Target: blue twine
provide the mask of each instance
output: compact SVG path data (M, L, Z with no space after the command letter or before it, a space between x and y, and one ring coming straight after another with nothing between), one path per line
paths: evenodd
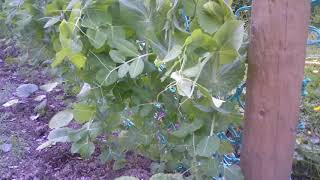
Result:
M176 93L177 89L175 86L171 86L167 89L172 93Z
M316 6L320 5L320 0L312 0L311 4L313 5L311 6Z
M123 122L123 126L128 129L135 125L130 119L125 119Z
M240 7L240 8L236 10L235 15L235 16L240 17L240 13L244 11L251 11L252 7L250 6L242 6L244 7Z
M159 141L162 145L166 145L168 142L168 141L164 135L160 132L158 132L157 137Z
M316 33L317 37L317 39L315 40L308 40L307 45L320 45L320 29L317 28L313 26L309 26L309 31L312 32Z
M186 15L184 10L182 11L182 15L184 18L184 22L185 30L188 32L190 32L190 17Z
M161 64L158 69L158 71L162 72L163 71L166 69L166 65L165 64Z
M231 100L229 101L235 101L235 99L238 103L240 107L244 109L245 107L244 103L241 101L241 96L243 93L245 86L246 88L246 83L243 83L242 85L237 88L235 94L227 99Z
M303 81L302 87L301 90L301 95L304 97L308 95L307 88L308 84L312 81L308 78L305 78Z

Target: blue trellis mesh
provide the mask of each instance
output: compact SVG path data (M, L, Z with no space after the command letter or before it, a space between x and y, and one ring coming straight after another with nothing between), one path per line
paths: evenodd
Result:
M240 163L240 152L242 141L242 133L241 129L238 129L231 124L226 132L220 132L216 134L222 141L226 141L233 145L234 149L233 153L224 154L223 157L222 167L228 167ZM241 98L244 94L244 90L246 87L246 83L244 83L238 87L233 95L227 98L228 101L234 101L238 102L240 108L244 109L245 105ZM307 45L320 45L320 29L313 26L309 26L309 31L315 33L316 36L316 40L308 40ZM308 83L311 81L309 78L304 78L301 89L301 96L303 97L308 95L307 88ZM184 19L184 24L186 32L190 32L190 17L185 15L185 11L182 11L182 15ZM240 18L241 12L247 11L251 11L252 7L250 6L243 6L236 10L235 15ZM296 128L298 132L304 131L305 127L305 122L300 121ZM176 169L178 172L182 172L186 170L185 166L180 163ZM320 5L320 0L312 0L310 5L315 6ZM221 175L218 177L214 177L213 180L223 180ZM166 68L164 67L160 67L159 72ZM216 154L212 156L217 156ZM289 178L292 180L292 177Z

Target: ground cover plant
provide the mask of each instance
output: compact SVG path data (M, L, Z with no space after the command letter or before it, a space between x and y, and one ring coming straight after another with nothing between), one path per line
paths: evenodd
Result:
M225 167L222 163L224 154L233 152L232 146L218 137L218 133L225 132L231 123L238 124L243 120L235 102L227 101L233 90L242 82L245 72L245 49L242 45L245 34L242 22L236 19L229 4L222 0L212 1L156 1L63 1L55 0L48 4L45 14L49 21L45 24L53 49L57 52L52 64L69 83L80 85L79 100L69 108L55 115L48 125L52 130L48 137L48 141L40 146L39 150L59 142L72 142L71 151L89 158L94 152L96 143L100 142L102 149L101 158L105 161L115 160L114 169L122 168L125 162L125 153L130 150L141 153L165 166L169 172L189 173L189 178L202 179L221 175L230 176L237 174L237 178L241 178L239 168L235 166ZM74 130L67 126L73 119L83 127Z

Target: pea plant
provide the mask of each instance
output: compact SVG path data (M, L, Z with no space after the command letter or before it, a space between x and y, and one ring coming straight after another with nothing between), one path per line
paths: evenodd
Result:
M56 52L52 65L68 83L80 85L77 101L67 109L58 113L51 119L49 126L52 130L48 137L48 141L38 147L39 150L61 142L72 143L71 152L89 158L98 148L102 162L115 161L114 169L122 168L125 164L125 154L128 150L140 153L164 166L168 172L180 172L189 179L211 179L224 176L228 179L241 179L241 172L237 166L226 166L222 163L224 154L233 152L233 146L220 138L218 134L227 130L230 124L239 125L243 118L236 103L229 100L235 90L244 79L246 67L245 63L246 55L244 23L236 19L231 8L232 1L217 0L57 0L51 0L44 11L46 22L43 29L50 39L52 49ZM81 128L72 128L68 125L72 122L78 124Z

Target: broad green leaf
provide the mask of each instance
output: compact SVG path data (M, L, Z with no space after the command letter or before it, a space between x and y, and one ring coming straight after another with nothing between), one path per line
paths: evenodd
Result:
M124 63L126 58L125 59L125 55L124 57L120 52L113 50L112 49L109 53L110 56L112 60L116 63Z
M201 166L199 167L202 172L207 176L215 177L219 176L219 163L217 159L209 158L206 159L202 161L201 162Z
M96 112L96 108L95 106L82 103L78 103L73 105L73 111L74 119L78 122L82 124L87 122L91 120L94 116Z
M71 46L72 52L75 53L79 53L81 52L83 48L83 44L81 40L79 39L81 38L74 38L73 40L72 38Z
M87 141L82 142L82 141L78 142L72 144L71 152L74 153L79 153L82 157L87 158L88 158L93 154L95 149L95 145L91 142Z
M198 22L202 29L206 32L210 34L212 34L216 32L224 22L223 17L219 16L215 15L217 14L212 14L208 13L207 8L209 8L205 6L206 2L206 0L199 0L198 3L197 10L197 14ZM220 6L215 2L213 1L208 2L213 6L215 6L214 9L219 9Z
M127 160L121 159L117 160L116 160L113 165L113 170L116 170L114 171L119 170L125 167L126 161Z
M98 27L109 25L113 24L112 23L112 17L108 9L109 5L103 5L99 7L96 6L91 8L90 8L84 12L84 17L82 20L81 25L84 27L94 29Z
M133 61L130 65L129 73L131 78L135 78L143 72L144 68L144 63L142 59L140 58L136 59L138 60Z
M192 89L194 84L193 85L193 81L184 77L178 72L175 72L171 74L171 78L175 80L176 82L177 90L179 95L184 96L191 98L191 97L193 93Z
M74 54L70 56L69 57L70 61L79 69L83 69L86 63L87 58L82 54L80 53L76 53L78 54Z
M189 77L187 78L196 77L201 71L201 67L202 67L201 63L199 63L194 66L190 68L183 70L182 74L187 77Z
M162 62L165 63L169 62L177 58L182 52L182 47L178 45L174 45L176 46L172 46L174 47L169 51L165 57Z
M183 3L182 3L184 7L185 12L187 16L191 17L195 14L196 8L196 3L194 1L186 0L182 0Z
M182 124L182 126L177 130L172 133L172 135L176 136L181 138L187 136L189 134L190 134L199 129L203 126L203 122L201 120L197 120L193 122L189 124L190 123L186 123Z
M47 22L44 27L45 28L51 27L52 26L58 22L60 21L61 17L59 16L54 16L56 17L51 17Z
M226 166L224 169L224 175L226 179L227 180L244 180L244 177L242 173L241 168L237 165L233 165L231 166Z
M108 86L113 84L114 83L118 80L118 72L115 70L110 69L110 68L108 69L104 68L97 72L96 76L96 80L101 84L104 86Z
M232 20L224 23L214 36L214 38L219 46L224 49L227 50L229 49L238 51L241 46L242 42L243 44L244 32L244 23L241 21L236 20Z
M68 138L71 129L67 127L63 127L61 128L54 129L49 133L48 138L49 141L58 142L70 142L69 136Z
M158 173L160 174L156 174L151 177L150 180L183 180L183 178L182 174L170 174Z
M53 116L49 123L49 127L52 129L54 129L66 126L72 121L73 117L73 113L69 110L65 110L65 111L58 112L57 114Z
M210 158L219 148L220 141L218 137L216 136L209 136L205 137L201 140L200 141L197 145L196 150L196 154L199 156L206 157Z
M111 43L113 47L118 49L123 56L128 57L135 57L139 55L139 52L136 46L137 45L135 45L129 41L124 39L117 39Z
M229 49L221 48L219 52L220 64L220 65L229 64L236 60L239 55L238 51L237 51L234 49Z
M120 65L118 72L119 79L120 78L121 78L125 77L128 72L129 72L130 68L130 66L126 63L122 63L124 64Z
M59 142L65 143L66 142L70 142L70 140L68 136L71 129L66 127L62 128L58 128L51 131L48 136L48 141L47 141L43 143L39 146L38 145L37 150L41 150L45 148L49 147Z
M140 0L120 0L119 3L120 1L121 5L123 5L129 8L130 9L138 12L145 16L147 15L147 11L143 3L142 4Z
M145 105L147 106L143 106L140 111L140 115L141 117L145 117L152 111L153 107L150 105Z
M87 29L86 33L88 37L90 43L97 49L101 48L105 43L107 39L107 32L102 29L98 28L99 29Z
M54 68L61 64L66 57L71 53L71 50L68 48L63 48L62 50L56 53L56 57L52 64L50 65Z

